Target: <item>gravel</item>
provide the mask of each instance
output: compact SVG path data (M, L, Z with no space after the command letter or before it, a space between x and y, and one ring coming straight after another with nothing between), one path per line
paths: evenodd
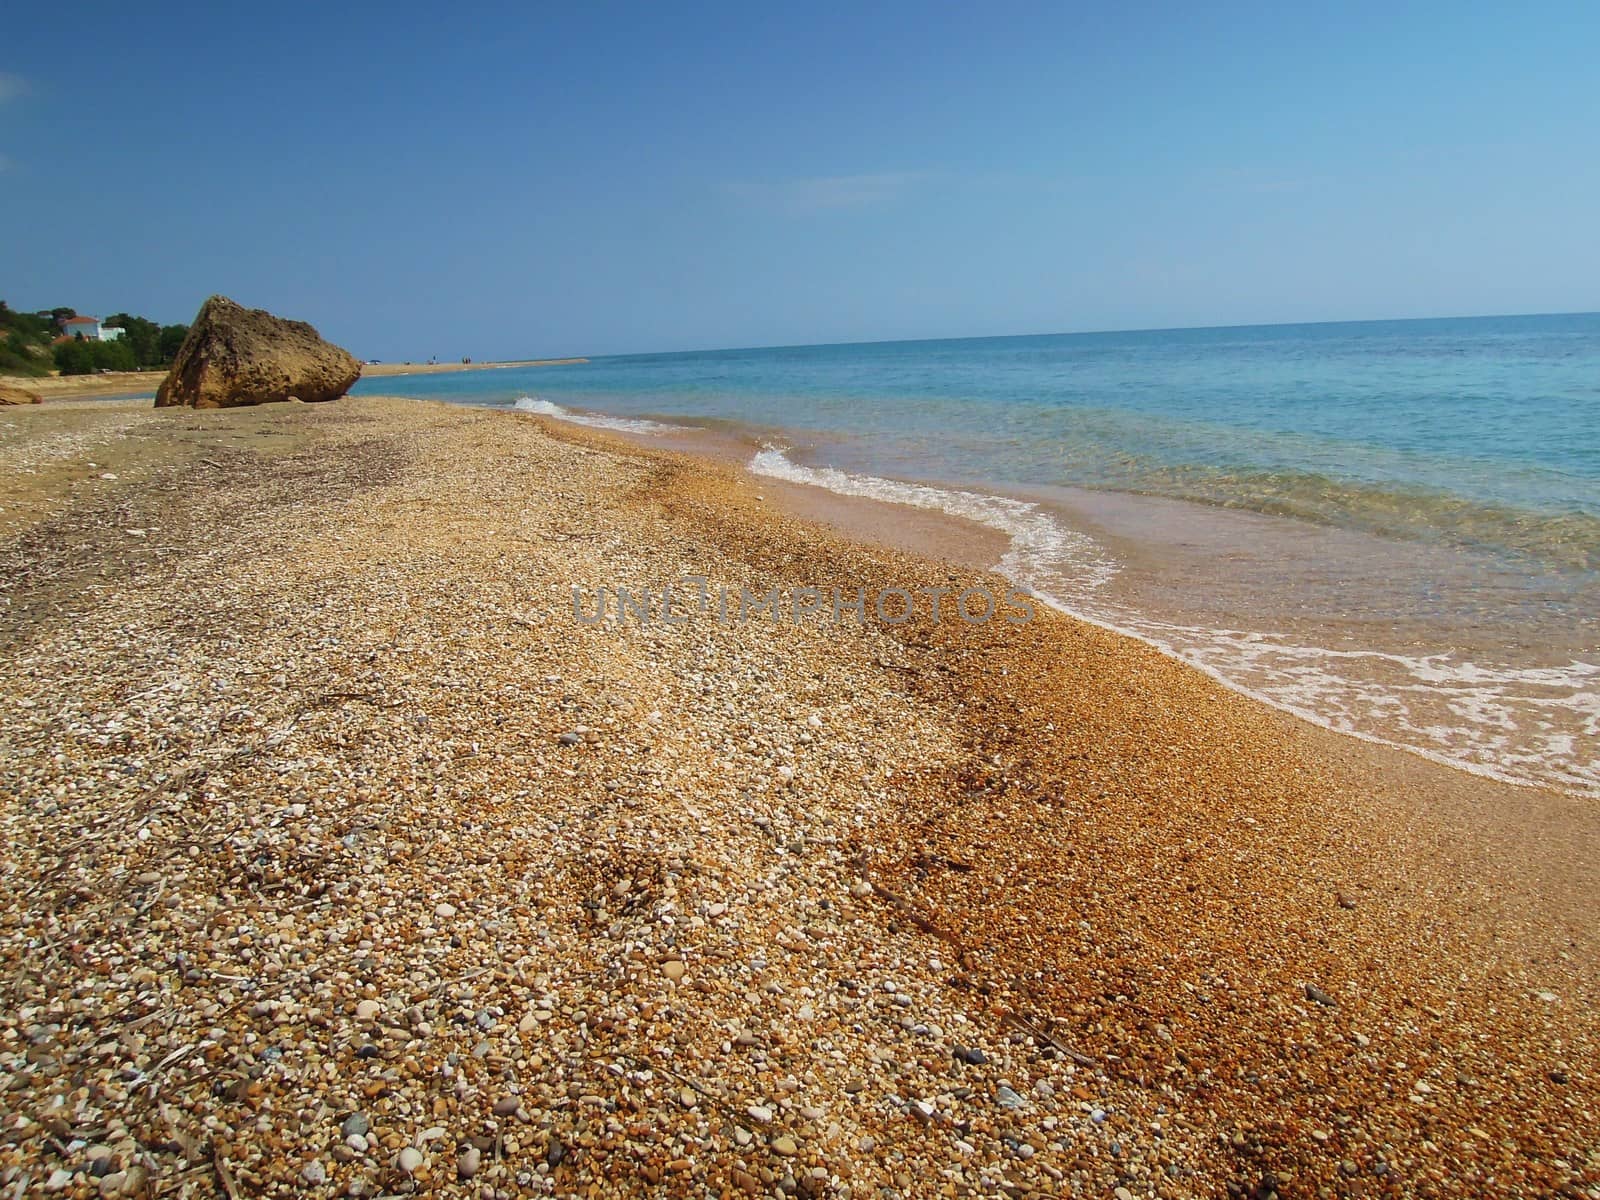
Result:
M1273 1171L1307 1194L1338 1185L1469 1190L1592 1186L1596 1144L1592 983L1581 958L1483 962L1472 939L1410 936L1374 879L1351 880L1354 912L1275 865L1271 831L1218 843L1219 812L1247 800L1264 820L1332 777L1264 737L1254 708L1101 632L1054 620L1017 646L977 627L583 626L571 620L571 585L654 586L688 572L736 587L918 578L931 564L843 543L760 505L732 472L610 450L598 434L547 435L537 419L366 398L318 407L138 419L121 436L189 446L170 459L115 458L119 486L53 499L8 550L1 836L7 898L0 920L0 1186L65 1194L371 1195L786 1194L845 1197L1057 1193L1182 1196L1255 1188ZM1114 705L1033 692L1023 663L1103 673L1140 682ZM49 457L25 432L0 445L0 465ZM1330 1009L1295 978L1318 978L1348 1001Z

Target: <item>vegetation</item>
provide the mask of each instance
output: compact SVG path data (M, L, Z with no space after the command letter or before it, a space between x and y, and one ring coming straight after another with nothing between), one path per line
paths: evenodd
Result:
M178 324L164 326L130 313L118 313L104 320L103 327L124 329L122 337L112 341L88 341L80 337L68 340L61 336L61 322L78 314L69 306L31 312L17 312L0 300L0 374L38 376L49 374L53 366L65 375L89 374L104 370L128 371L146 368L164 368L172 362L189 328Z
M48 346L58 330L51 315L12 312L4 301L0 301L0 374L39 376L47 374L53 365Z
M163 326L144 318L125 313L118 313L106 319L105 326L122 328L125 332L121 341L131 345L137 364L142 367L162 367L171 363L189 330L187 326L178 324Z
M101 370L124 371L137 370L141 365L137 360L133 350L126 340L102 341L86 340L80 337L58 343L54 350L54 360L62 375L74 375L93 374Z

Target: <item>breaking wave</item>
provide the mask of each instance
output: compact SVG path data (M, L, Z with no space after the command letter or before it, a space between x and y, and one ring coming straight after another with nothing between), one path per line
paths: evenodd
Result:
M809 467L792 462L781 448L769 445L756 454L748 466L751 473L816 486L836 493L939 511L997 530L1009 537L1009 547L997 568L1019 586L1048 597L1051 584L1069 572L1080 587L1098 588L1115 576L1117 565L1090 536L1068 529L1037 504L1000 496L848 473L829 467Z
M531 396L526 395L519 398L512 407L517 411L546 416L573 423L621 432L648 434L657 434L678 431L684 427L638 418L616 417L567 409L558 404Z
M844 495L940 511L996 530L1009 537L1008 549L994 569L1060 612L1139 640L1198 669L1226 687L1329 729L1412 752L1439 763L1508 782L1600 793L1600 766L1589 751L1600 732L1600 665L1576 661L1564 666L1534 668L1472 662L1447 653L1408 655L1369 649L1328 649L1269 632L1212 628L1156 619L1111 600L1102 591L1119 566L1093 538L1065 526L1040 505L1016 499L795 464L780 447L768 445L749 461L752 474L815 486Z

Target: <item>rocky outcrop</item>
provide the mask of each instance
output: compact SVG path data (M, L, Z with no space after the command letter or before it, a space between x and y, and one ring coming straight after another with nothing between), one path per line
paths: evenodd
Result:
M41 403L41 396L27 389L7 383L0 382L0 405L12 405L35 404Z
M202 306L156 396L156 406L189 406L199 408L227 408L298 399L313 402L333 400L345 393L361 374L360 362L345 350L322 339L309 323L281 319L263 310L245 308L222 296L211 296Z

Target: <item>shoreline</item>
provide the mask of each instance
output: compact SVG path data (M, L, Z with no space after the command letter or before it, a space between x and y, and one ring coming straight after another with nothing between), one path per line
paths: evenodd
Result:
M75 376L20 377L0 376L0 383L12 384L40 394L45 403L61 399L152 394L169 372L163 369ZM474 363L363 363L361 378L379 378L546 366L579 365L590 361L587 357Z
M921 510L891 501L839 494L820 485L752 473L740 440L690 426L681 433L663 434L580 425L546 414L518 413L536 420L553 436L615 448L619 451L686 459L691 465L714 464L733 470L760 504L775 500L777 511L806 525L819 525L844 539L923 558L1007 583L995 566L1008 542L1004 535L969 518L939 510ZM1374 770L1402 774L1439 796L1451 792L1455 780L1463 796L1474 793L1474 816L1455 833L1470 837L1468 826L1494 822L1485 811L1502 803L1545 802L1551 812L1593 814L1592 826L1600 846L1600 794L1507 775L1386 738L1339 728L1313 711L1298 709L1260 694L1141 632L1045 600L1048 610L1066 622L1082 624L1149 650L1181 670L1197 673L1207 682L1299 729L1330 758L1368 759ZM1600 899L1599 866L1589 876L1588 888Z
M819 1196L937 1179L956 1187L1194 1195L1227 1189L1547 1192L1600 1181L1596 911L1600 812L1581 799L1494 783L1325 731L1240 696L1146 645L1052 612L1021 628L950 623L583 628L570 618L572 585L659 585L688 572L754 588L982 583L993 545L875 502L803 495L808 489L551 419L433 402L363 398L197 414L116 403L23 410L1 440L6 688L1 826L13 896L0 914L0 1014L30 1010L27 1062L7 1060L9 1107L35 1121L0 1149L0 1163L49 1174L48 1098L68 1085L89 1087L122 1130L87 1126L151 1179L207 1167L252 1193L405 1184L395 1156L418 1146L422 1183L474 1185L580 1190L770 1191L787 1177ZM353 1151L340 1130L354 1112L373 1129ZM163 1063L159 1090L122 1080ZM180 1134L211 1153L159 1150Z
M154 392L168 372L164 369L151 371L107 372L103 374L68 376L20 377L0 376L0 382L16 385L39 394L44 404L60 399L71 399L99 396L120 396L133 393Z
M1365 533L1320 526L1291 517L1215 506L1201 501L1068 487L1009 487L893 477L866 479L869 484L888 485L889 495L873 499L870 491L840 491L825 480L830 471L784 460L784 472L752 471L752 456L766 442L752 433L661 418L634 420L581 411L522 410L576 427L613 435L631 447L706 456L746 472L772 490L788 495L794 513L903 550L950 558L976 570L993 570L1017 548L1011 538L986 520L956 510L894 500L894 492L916 492L1031 505L1120 564L1110 572L1113 593L1122 590L1128 566L1138 563L1147 584L1187 564L1171 555L1176 546L1190 562L1209 553L1232 558L1245 546L1254 558L1264 530L1277 535L1273 548L1297 550L1292 565L1272 566L1279 576L1318 569L1330 560L1382 574L1385 556L1435 554L1430 548L1384 543ZM1474 743L1449 748L1403 737L1403 730L1361 727L1342 712L1329 713L1298 697L1274 694L1269 681L1241 677L1227 660L1210 662L1204 644L1186 645L1172 634L1197 632L1182 626L1197 619L1193 611L1150 610L1137 591L1107 605L1095 588L1082 593L1037 591L1039 598L1068 617L1138 641L1210 677L1222 687L1329 732L1396 750L1442 767L1519 788L1549 789L1573 797L1600 799L1600 784L1571 775L1517 773L1514 762L1485 761ZM1261 644L1312 648L1312 654L1348 654L1352 647L1320 652L1339 632L1298 615L1293 623L1264 610L1247 616L1236 613L1201 617L1202 628L1233 629L1242 620ZM852 520L851 515L881 507L901 514L886 531ZM1433 656L1408 647L1418 662L1453 655L1463 648L1447 644ZM1365 642L1359 647L1375 660L1397 655ZM1178 529L1162 547L1152 527ZM1443 710L1452 699L1441 686L1434 706ZM1314 538L1312 550L1293 545Z

